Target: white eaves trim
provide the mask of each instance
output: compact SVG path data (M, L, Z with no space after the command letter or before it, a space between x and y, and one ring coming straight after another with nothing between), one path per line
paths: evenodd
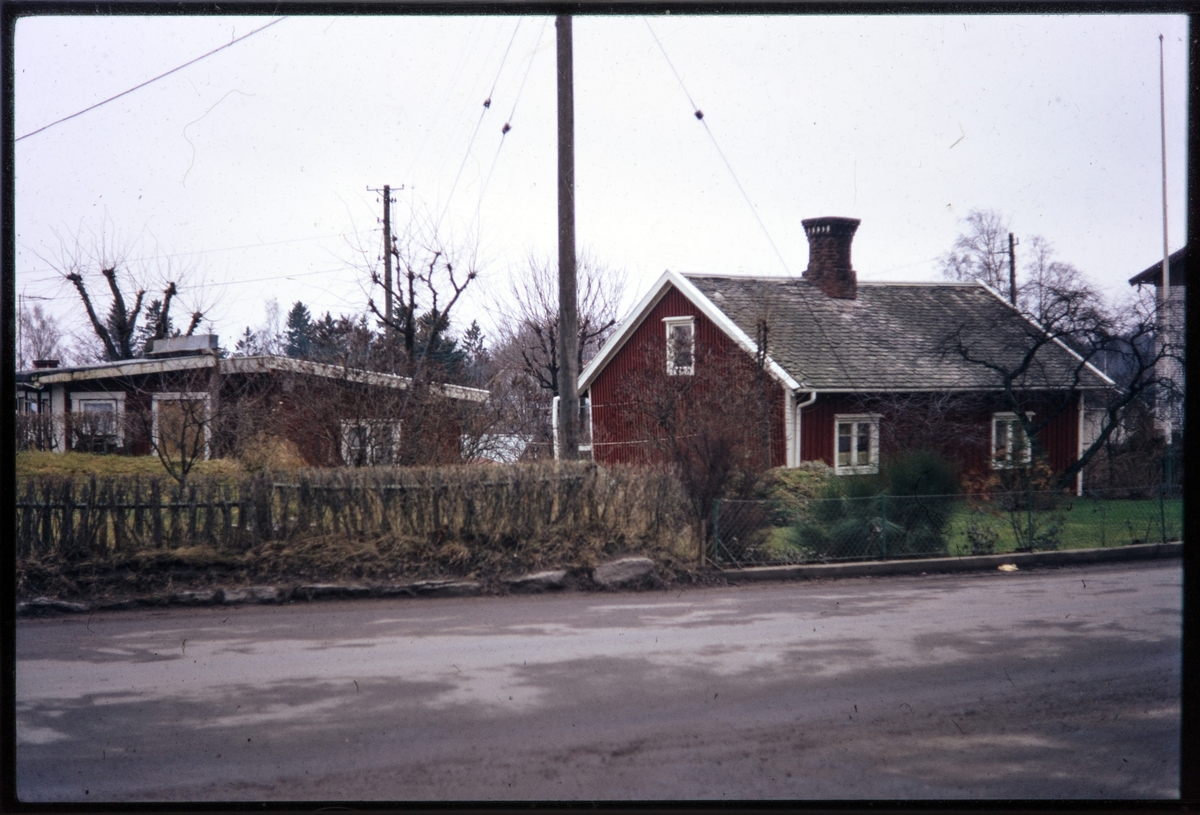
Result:
M1049 335L1048 331L1035 320L1022 312L1014 306L995 289L982 280L976 279L976 283L990 293L1006 306L1012 310L1045 335ZM1056 337L1049 338L1078 361L1082 363L1110 387L1116 385L1115 381L1102 372L1091 363L1086 361L1076 352L1065 343ZM1103 386L1082 386L1078 387L1095 389Z
M411 378L277 356L260 356L240 357L218 360L209 354L161 359L137 359L63 370L48 369L45 373L37 372L30 378L34 385L42 385L156 374L217 367L223 373L248 374L274 372L286 372L404 390L411 386ZM491 395L486 390L446 384L434 386L437 391L450 398L481 403Z
M758 353L757 344L723 312L681 274L667 269L626 318L598 355L589 364L580 375L577 391L580 395L588 389L602 370L629 339L637 328L673 285L722 331L753 357ZM804 388L772 358L767 357L766 366L774 378L793 391Z
M150 359L136 359L102 363L97 365L74 367L63 370L55 369L32 372L31 381L37 385L63 384L72 382L192 370L212 367L215 358L207 354L202 356L180 357L154 360Z
M261 373L273 371L294 373L404 390L411 386L411 378L285 357L271 356L249 356L221 360L221 371L227 373ZM441 393L451 398L467 401L482 402L490 396L490 391L456 385L445 384L433 387Z

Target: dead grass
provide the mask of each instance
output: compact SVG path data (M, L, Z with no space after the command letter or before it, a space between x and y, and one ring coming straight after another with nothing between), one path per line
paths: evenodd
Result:
M47 475L68 476L85 476L96 475L101 477L122 476L169 476L157 456L132 456L93 454L70 451L61 453L38 451L19 451L16 455L16 474L18 478ZM193 474L203 476L232 476L243 473L243 466L233 459L214 459L197 463Z
M677 483L668 473L641 468L598 468L592 465L552 465L275 473L298 485L279 491L274 500L275 534L250 546L244 535L232 535L227 542L192 545L187 537L167 537L161 549L146 538L129 535L121 551L107 545L76 547L68 558L61 547L24 546L17 565L18 597L50 596L92 602L112 598L157 596L175 591L257 584L292 586L308 582L354 582L386 586L426 579L452 578L478 581L491 591L504 591L504 578L547 569L566 569L585 585L591 568L619 556L634 554L652 558L666 582L696 583L696 545Z

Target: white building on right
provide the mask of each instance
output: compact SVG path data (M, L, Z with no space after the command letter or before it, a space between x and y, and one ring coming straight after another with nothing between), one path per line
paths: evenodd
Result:
M1153 285L1156 290L1156 341L1159 353L1165 354L1158 363L1157 377L1165 384L1156 395L1155 422L1159 433L1166 439L1168 435L1177 440L1183 431L1185 370L1185 316L1187 249L1186 245L1168 257L1169 279L1168 296L1164 302L1162 287L1162 261L1156 262L1129 280L1132 286Z

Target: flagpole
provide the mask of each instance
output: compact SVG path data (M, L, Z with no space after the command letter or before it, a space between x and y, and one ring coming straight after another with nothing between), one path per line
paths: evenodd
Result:
M1160 121L1162 168L1163 252L1161 287L1159 287L1158 324L1160 348L1166 356L1170 340L1170 276L1168 218L1167 167L1166 158L1164 39L1161 33L1159 37L1160 51ZM1166 444L1165 474L1168 487L1172 481L1173 431L1173 400L1170 394L1162 411L1165 426ZM1163 359L1163 367L1173 375L1174 369L1168 357Z

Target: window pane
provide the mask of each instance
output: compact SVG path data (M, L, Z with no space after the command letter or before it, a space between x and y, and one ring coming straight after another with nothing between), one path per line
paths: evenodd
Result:
M996 420L995 425L995 446L994 455L996 459L1008 460L1009 442L1009 425L1007 421L1003 420Z
M870 464L870 425L867 423L857 423L857 465L866 465Z
M692 324L683 324L671 326L671 352L673 364L676 368L688 368L692 366Z
M115 419L116 407L114 402L106 401L87 401L82 403L82 411L85 415L85 432L97 434L111 435L115 427Z

